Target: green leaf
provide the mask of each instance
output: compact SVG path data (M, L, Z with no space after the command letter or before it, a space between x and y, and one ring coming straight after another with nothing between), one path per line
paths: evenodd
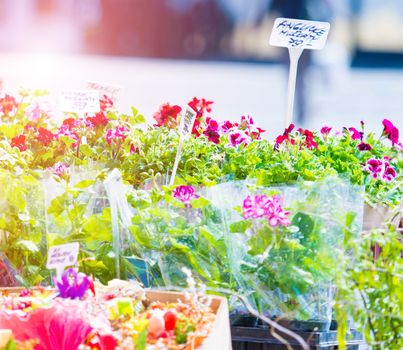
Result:
M6 350L17 350L16 344L14 340L15 339L10 339L6 345L1 349Z
M209 205L211 203L208 200L202 197L199 197L199 198L191 200L190 203L192 207L192 208L196 209L203 208Z
M252 226L252 225L251 221L247 220L244 220L230 224L230 232L233 233L246 233L244 232Z
M39 249L35 243L29 240L21 240L16 243L16 246L21 248L27 251L34 253L39 252Z
M300 232L306 237L313 231L314 226L314 222L310 216L304 213L300 212L299 212L294 215L294 216L291 223L295 226L299 227Z
M146 350L147 340L147 328L145 328L141 331L140 331L136 338L136 349L139 350Z
M96 180L83 180L81 181L74 186L75 188L82 189L87 188L95 183Z

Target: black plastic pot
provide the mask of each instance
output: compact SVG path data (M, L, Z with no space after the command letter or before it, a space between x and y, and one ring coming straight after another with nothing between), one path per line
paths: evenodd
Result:
M233 327L231 329L233 350L287 350L287 346L278 339L273 336L268 328L256 327ZM308 344L311 350L332 350L337 349L338 344L336 331L320 332L296 332L296 333L304 339ZM358 350L360 345L364 343L362 334L352 329L346 338L347 349L352 350ZM302 350L302 348L296 340L280 333L279 335L286 340L293 350Z

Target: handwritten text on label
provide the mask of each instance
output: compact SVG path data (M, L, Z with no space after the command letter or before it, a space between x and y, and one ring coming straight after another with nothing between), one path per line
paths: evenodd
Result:
M76 265L79 248L79 243L75 242L73 243L65 244L51 247L48 252L47 268L51 269L52 268L56 268L70 266Z
M330 27L330 24L326 22L306 21L305 20L281 18L277 18L274 24L272 33L270 39L270 44L274 46L278 46L292 48L320 49L324 48Z
M101 95L105 94L106 95L112 99L115 104L119 99L122 89L122 87L106 83L97 82L93 81L88 81L87 84L88 88L91 89L98 91Z
M61 111L66 112L84 113L91 112L100 112L99 93L96 91L88 90L90 91L61 91L59 99L59 106Z

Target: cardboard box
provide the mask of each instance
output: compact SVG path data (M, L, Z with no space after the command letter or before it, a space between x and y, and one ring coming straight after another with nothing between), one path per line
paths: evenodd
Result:
M209 335L198 349L199 350L232 350L231 336L230 329L228 307L227 301L224 297L212 296L212 301L211 308L216 315L216 319ZM147 298L151 301L170 302L185 301L184 293L174 292L167 292L147 290L146 292Z
M211 308L216 315L216 318L209 335L198 349L199 350L232 350L231 336L229 320L228 306L226 298L215 296L211 296L212 298ZM145 292L148 299L152 302L156 301L163 302L176 302L179 300L185 302L185 297L183 293L177 292L156 291L152 290L146 290ZM18 293L23 289L18 287L12 287L10 288L0 288L0 292L14 293Z

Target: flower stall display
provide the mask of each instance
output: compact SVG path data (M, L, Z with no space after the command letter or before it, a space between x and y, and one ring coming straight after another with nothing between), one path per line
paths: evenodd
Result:
M230 349L228 314L224 298L204 296L197 291L195 284L191 285L186 293L146 292L135 284L117 280L112 281L108 286L94 284L89 277L72 269L67 269L56 283L56 289L3 290L0 302L0 328L11 330L13 339L17 344L17 348L32 349L52 349L56 350L97 349L105 350L122 349L208 349L219 344L225 349ZM192 277L188 273L188 281L193 284Z
M45 267L48 248L59 243L80 242L78 265L80 270L105 284L117 277L140 280L146 286L182 286L186 277L181 268L185 266L210 289L246 293L251 304L267 316L314 321L327 319L329 300L333 299L333 280L346 270L346 263L335 263L344 253L342 243L357 234L362 220L361 199L355 197L355 186L362 188L365 205L364 230L377 227L388 228L387 221L391 215L398 226L401 216L403 177L403 147L397 127L388 119L384 119L378 135L367 131L363 121L359 127L349 125L339 130L327 125L316 131L289 126L273 140L268 140L251 115L245 115L233 120L219 120L214 114L212 101L195 97L187 105L197 113L191 137L184 142L174 185L165 186L170 178L180 137L178 127L184 112L179 105L164 103L153 116L153 125L146 125L144 116L134 108L127 114L119 113L108 96L100 96L100 111L96 113L59 113L45 91L21 91L18 96L0 95L0 261L2 282L27 286L48 285L53 283L51 274ZM380 213L377 222L367 217L369 207ZM355 249L349 249L353 258L362 259ZM64 307L63 301L54 306L56 311Z

